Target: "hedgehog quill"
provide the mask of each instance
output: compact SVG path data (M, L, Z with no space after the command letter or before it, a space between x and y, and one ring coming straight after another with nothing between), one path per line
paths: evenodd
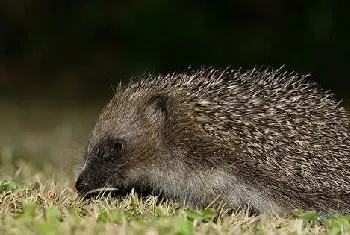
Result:
M350 130L349 120L345 110L331 93L323 91L306 76L272 69L254 69L242 72L241 70L207 68L190 72L164 75L151 75L138 79L125 87L120 86L115 95L103 110L91 134L84 158L84 163L76 184L76 189L83 194L99 188L112 188L125 193L133 188L141 192L147 191L192 207L202 208L216 200L233 209L250 208L255 214L263 213L277 215L285 215L297 208L305 210L315 210L322 214L343 213L350 212Z

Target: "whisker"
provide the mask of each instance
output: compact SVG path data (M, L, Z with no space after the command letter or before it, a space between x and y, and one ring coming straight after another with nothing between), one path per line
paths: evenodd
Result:
M102 187L104 188L100 188L88 191L82 198L84 200L88 199L93 198L97 199L105 196L106 193L110 193L119 191L119 189L118 188L108 187Z

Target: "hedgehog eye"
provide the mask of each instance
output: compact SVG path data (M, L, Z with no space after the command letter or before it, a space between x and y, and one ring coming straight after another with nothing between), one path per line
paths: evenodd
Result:
M115 141L113 144L113 151L121 151L122 150L124 146L122 145L124 144L119 141Z

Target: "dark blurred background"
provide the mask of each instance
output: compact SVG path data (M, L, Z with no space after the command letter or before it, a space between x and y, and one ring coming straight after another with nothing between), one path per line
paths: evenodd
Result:
M350 21L349 17L350 5L348 1L319 0L315 1L260 0L202 1L164 0L136 1L115 1L87 0L83 1L53 0L2 0L0 4L0 80L1 94L31 98L40 97L59 99L97 99L111 93L110 81L115 84L121 78L125 79L145 71L158 72L166 72L183 69L190 65L194 67L205 65L231 65L235 67L251 68L255 65L271 65L277 67L286 64L286 69L311 74L323 87L334 90L341 99L348 98L350 83Z
M190 66L195 68L204 65L228 66L250 68L254 66L270 65L276 68L285 65L286 70L293 70L302 73L309 73L326 89L331 89L338 97L348 103L350 83L350 1L317 0L257 0L205 1L159 0L142 1L62 0L0 0L0 148L3 158L10 158L15 155L40 155L62 160L68 156L78 156L77 145L70 146L72 142L82 142L81 147L86 142L87 136L100 109L112 94L111 83L115 84L121 79L125 80L144 71L165 73L184 69Z

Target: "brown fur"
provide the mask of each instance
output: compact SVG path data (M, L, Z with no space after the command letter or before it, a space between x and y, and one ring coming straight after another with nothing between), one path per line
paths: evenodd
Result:
M268 70L253 70L245 72L230 70L204 69L196 72L143 78L119 90L103 111L91 135L85 158L85 163L76 185L78 191L85 193L90 190L105 187L114 187L123 191L135 187L141 191L148 189L155 193L191 206L203 207L215 200L223 202L232 209L242 208L248 206L258 213L283 214L297 208L308 210L314 209L322 213L344 213L350 211L350 154L349 121L344 110L333 98L330 94L321 90L301 76Z

